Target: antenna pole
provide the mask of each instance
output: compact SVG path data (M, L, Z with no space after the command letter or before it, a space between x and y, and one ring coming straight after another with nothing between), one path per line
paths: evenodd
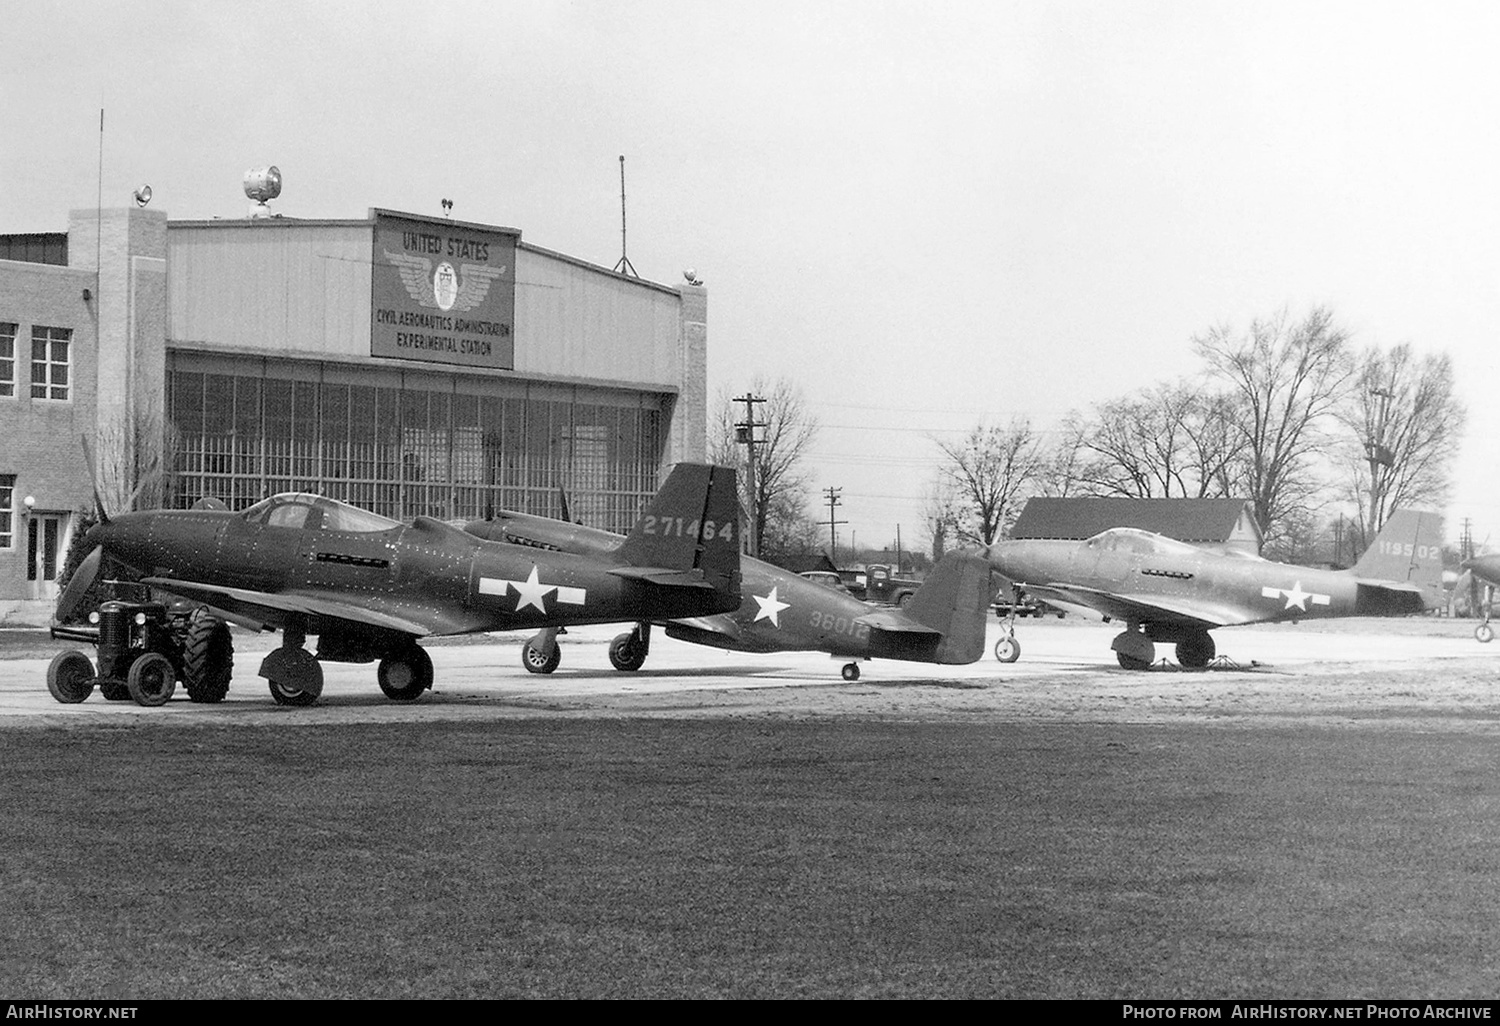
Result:
M626 202L625 179L625 155L619 155L621 190L621 220L622 256L613 269L615 273L626 273L634 277L640 277L626 255Z

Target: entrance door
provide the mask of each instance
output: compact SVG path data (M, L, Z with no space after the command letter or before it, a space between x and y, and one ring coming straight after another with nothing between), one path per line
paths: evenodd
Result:
M36 598L52 601L58 597L57 577L59 568L60 549L68 514L64 513L34 513L27 519L28 553L27 576Z

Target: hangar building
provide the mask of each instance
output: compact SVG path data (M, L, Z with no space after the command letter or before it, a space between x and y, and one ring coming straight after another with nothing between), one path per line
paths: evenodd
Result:
M704 459L706 447L706 290L698 284L666 287L525 243L517 229L376 209L358 221L262 217L171 222L163 212L134 208L72 211L67 232L0 236L0 617L44 622L56 595L56 576L81 511L92 507L93 485L79 437L91 442L106 507L185 507L211 496L237 509L282 490L312 490L394 517L474 518L490 507L559 515L564 488L575 520L623 532L674 462Z

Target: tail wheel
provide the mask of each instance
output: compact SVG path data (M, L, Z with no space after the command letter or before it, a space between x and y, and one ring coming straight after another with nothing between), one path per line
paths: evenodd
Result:
M390 699L400 701L413 701L432 685L434 674L430 657L418 644L412 646L387 655L381 661L377 669L377 679L382 692Z
M561 655L560 647L554 643L551 647L550 654L529 641L523 646L522 655L522 664L528 672L539 674L549 674L556 670L560 663Z
M1475 636L1478 641L1482 643L1488 643L1493 640L1494 635L1494 631L1487 622L1478 626L1475 630Z
M154 707L165 704L174 694L176 685L176 670L170 659L158 652L147 652L136 659L130 667L127 678L127 687L132 698L141 706Z
M850 682L859 680L861 671L857 663L850 663L843 666L841 673L843 679Z
M94 687L94 669L87 656L76 650L60 652L52 660L47 672L47 686L54 699L63 704L81 703L89 697Z
M1020 645L1013 635L1007 635L998 640L994 648L995 659L1003 663L1013 663L1017 661L1021 652Z
M233 642L227 625L201 608L193 612L184 647L184 684L190 699L195 702L213 703L222 701L227 694L232 673L233 659Z
M611 663L618 671L629 672L639 670L644 663L647 653L644 647L639 645L633 632L619 635L612 640L608 652Z

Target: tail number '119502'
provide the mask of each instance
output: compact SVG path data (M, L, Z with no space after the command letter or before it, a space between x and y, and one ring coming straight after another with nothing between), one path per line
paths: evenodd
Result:
M734 522L728 522L721 525L712 520L702 521L702 531L700 536L700 521L677 517L660 517L653 515L646 515L642 520L642 533L649 535L657 535L663 537L683 537L699 539L706 541L717 539L733 542Z

